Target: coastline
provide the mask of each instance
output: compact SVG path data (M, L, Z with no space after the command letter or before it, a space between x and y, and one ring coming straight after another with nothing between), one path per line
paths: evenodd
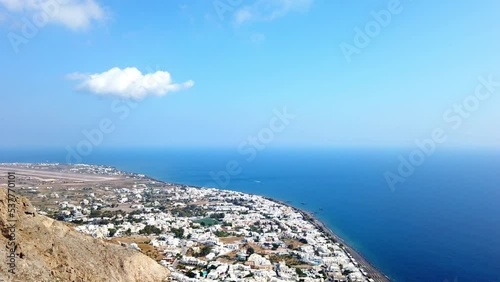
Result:
M391 282L390 278L374 266L357 251L344 240L333 232L324 222L315 217L313 213L299 208L283 201L262 195L244 192L239 192L246 194L259 196L268 200L291 208L300 213L304 218L306 220L310 222L321 232L325 234L325 236L336 242L342 243L342 247L350 257L353 260L376 282ZM163 181L144 174L132 173L129 174L140 175L154 181L165 184L171 184L196 188L201 189L205 188L222 190L235 191L230 189L223 189L212 187L204 187L196 185L191 185L180 183Z
M294 206L289 203L268 196L252 193L244 192L228 189L222 189L213 187L209 187L172 182L157 179L142 173L130 172L119 169L113 166L104 166L105 167L112 168L128 177L140 178L149 180L158 183L168 185L174 185L184 187L191 187L197 189L213 189L221 191L230 191L255 196L261 197L261 198L292 209L296 212L301 214L304 220L311 223L318 231L331 240L340 244L342 248L349 258L357 267L361 268L364 275L372 278L368 281L387 282L391 281L389 277L384 274L374 266L357 251L344 240L333 232L326 224L319 219L315 217L314 213ZM101 166L103 165L96 165L86 164L90 166ZM102 181L106 181L105 177ZM18 163L10 163L13 164L20 164ZM60 163L53 163L58 165Z
M374 266L357 251L340 237L333 232L324 222L315 217L313 213L296 207L282 201L271 198L264 196L260 196L269 200L289 207L295 210L303 215L304 219L310 222L323 233L329 238L335 242L339 242L352 260L353 258L357 264L364 269L369 276L376 282L391 282L390 278L384 274Z

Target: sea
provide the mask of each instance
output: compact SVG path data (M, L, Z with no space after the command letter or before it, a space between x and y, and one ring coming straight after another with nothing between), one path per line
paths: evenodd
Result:
M397 170L416 148L270 148L258 151L253 155L242 155L234 148L95 148L88 156L82 157L81 163L109 165L125 171L144 174L163 181L206 187L212 187L262 195L288 202L292 205L312 212L331 229L359 252L371 263L394 281L457 282L468 281L491 282L500 281L500 151L483 149L438 149L406 170L403 177L391 188L386 179L387 171L401 177ZM0 149L0 162L67 162L67 151L63 148L52 148L32 149Z

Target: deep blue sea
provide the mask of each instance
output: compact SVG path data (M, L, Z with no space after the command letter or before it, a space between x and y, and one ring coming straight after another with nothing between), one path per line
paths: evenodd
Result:
M232 166L238 164L242 171L230 177L229 183L223 188L264 195L291 202L295 206L315 212L336 233L354 247L372 263L395 281L480 281L489 282L500 281L500 151L439 150L425 161L406 182L397 186L395 192L389 189L384 177L386 170L396 171L399 163L398 154L408 155L411 149L393 149L267 149L258 153L256 158L249 162L234 149L99 149L83 159L84 163L110 165L126 171L142 173L161 180L209 187L219 187L224 181L215 182L209 172L225 171L228 162L234 160ZM65 162L66 156L64 149L41 149L37 150L0 150L0 162Z

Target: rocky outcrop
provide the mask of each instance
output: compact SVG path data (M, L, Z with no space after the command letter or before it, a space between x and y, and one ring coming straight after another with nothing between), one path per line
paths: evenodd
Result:
M7 190L2 188L0 192L0 281L34 281L38 282L61 281L90 281L94 282L127 281L165 281L169 274L168 270L142 253L100 240L77 232L71 227L66 224L38 214L28 200L24 198L18 198L15 213L9 213ZM15 241L15 274L10 273L8 262ZM15 231L10 229L15 221ZM13 233L16 240L10 240Z

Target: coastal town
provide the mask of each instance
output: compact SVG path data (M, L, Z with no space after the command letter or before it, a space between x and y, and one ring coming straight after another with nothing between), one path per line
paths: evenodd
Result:
M232 191L188 186L159 181L140 174L122 172L112 167L92 165L34 164L0 164L0 173L14 169L19 179L18 193L29 198L39 213L70 224L78 231L146 254L170 270L169 281L389 281L353 256L350 248L338 240L308 213L281 202L261 196Z

